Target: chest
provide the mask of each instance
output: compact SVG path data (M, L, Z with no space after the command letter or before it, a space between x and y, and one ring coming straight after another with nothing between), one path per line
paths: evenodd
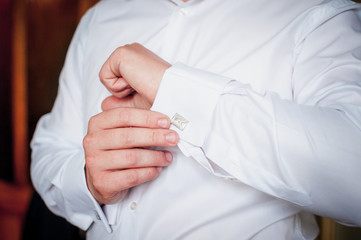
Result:
M264 9L260 0L246 6L238 1L221 4L217 1L204 1L206 4L185 8L170 6L160 6L155 10L146 11L141 8L129 5L122 11L110 11L108 16L96 21L89 32L85 55L84 72L88 83L85 97L87 116L89 117L100 111L100 103L109 94L99 81L98 74L102 65L110 54L118 47L130 43L137 42L145 46L170 63L181 62L187 65L226 76L251 85L254 90L259 92L272 91L278 93L281 97L289 99L292 97L292 71L294 42L292 38L294 33L292 22L297 13L293 12L283 13L279 6L288 7L284 4ZM294 11L302 11L296 7ZM233 4L232 8L227 4ZM119 6L120 9L124 4Z

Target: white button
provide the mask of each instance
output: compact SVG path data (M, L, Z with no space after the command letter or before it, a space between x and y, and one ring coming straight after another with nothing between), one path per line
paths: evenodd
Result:
M136 202L132 202L130 205L130 208L131 210L135 210L137 207L137 203Z
M184 8L181 8L179 11L179 13L183 16L184 16L188 15L188 11Z

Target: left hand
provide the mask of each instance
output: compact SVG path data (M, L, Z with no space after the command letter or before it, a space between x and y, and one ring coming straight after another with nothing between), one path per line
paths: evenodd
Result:
M101 68L99 75L101 81L113 96L120 98L127 97L135 91L145 98L152 106L164 73L171 65L138 43L126 45L118 48L113 52Z

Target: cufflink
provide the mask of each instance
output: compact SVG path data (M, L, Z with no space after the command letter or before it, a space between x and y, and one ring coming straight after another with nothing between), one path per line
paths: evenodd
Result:
M182 116L180 114L176 113L171 120L171 124L172 124L176 127L182 131L183 131L189 122L189 121Z

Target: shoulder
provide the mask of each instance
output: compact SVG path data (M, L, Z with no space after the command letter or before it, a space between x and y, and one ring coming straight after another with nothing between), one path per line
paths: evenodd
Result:
M352 1L348 0L325 0L320 3L313 6L305 10L299 17L300 26L296 35L298 42L302 41L312 32L327 21L344 12L352 10L359 9L361 5Z
M118 17L129 11L133 6L134 5L134 1L126 0L101 0L91 8L90 8L83 17L84 18L91 20L88 22L93 23L106 21L115 17Z

